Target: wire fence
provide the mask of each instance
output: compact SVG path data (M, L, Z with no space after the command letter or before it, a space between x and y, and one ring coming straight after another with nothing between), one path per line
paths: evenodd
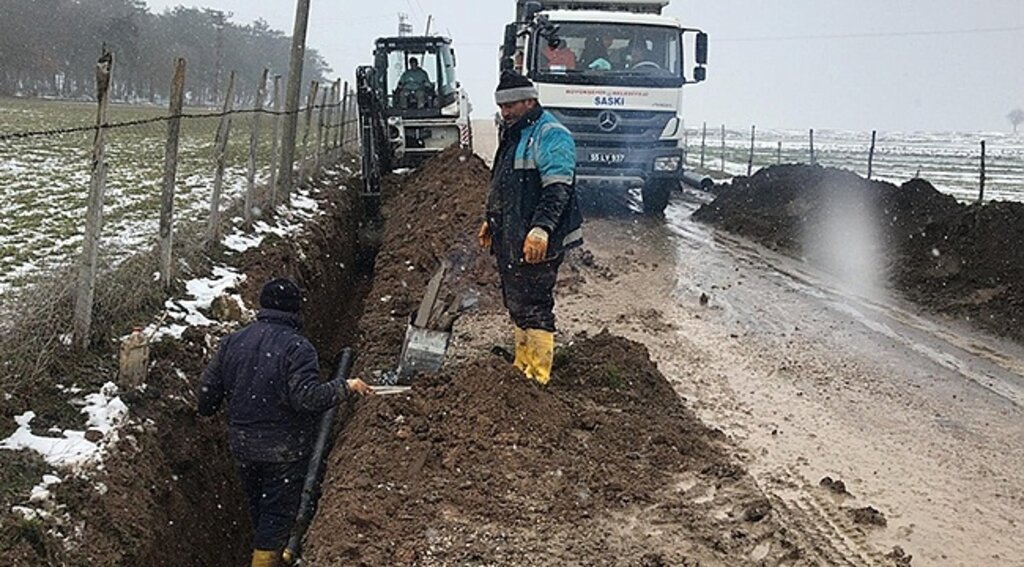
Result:
M89 261L90 228L94 223L98 232L92 274L79 274L78 279L91 277L95 286L95 266L113 268L139 251L193 237L182 233L183 227L207 226L206 244L218 239L224 226L257 220L290 197L277 191L280 173L288 170L302 184L358 149L358 120L355 97L346 84L312 85L303 105L294 112L283 111L284 95L279 76L272 79L263 74L259 100L237 101L227 97L221 109L126 105L90 102L25 99L0 99L0 183L4 196L0 209L0 306L16 297L17 289L67 273L70 265ZM282 168L282 120L297 114L298 129L292 166ZM168 283L177 264L168 256L161 278ZM102 185L97 199L96 184Z
M939 190L966 202L994 200L1024 201L1024 136L998 132L978 133L868 132L830 130L787 130L750 128L738 129L704 124L696 128L690 127L685 134L687 168L718 178L748 175L762 168L778 164L814 164L846 169L864 176L899 184L911 178L926 178Z

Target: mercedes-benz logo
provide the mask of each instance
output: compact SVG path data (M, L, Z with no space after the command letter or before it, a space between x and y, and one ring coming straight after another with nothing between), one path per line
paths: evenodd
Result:
M618 115L611 111L603 111L598 116L598 124L600 129L605 132L613 132L619 125L620 119Z

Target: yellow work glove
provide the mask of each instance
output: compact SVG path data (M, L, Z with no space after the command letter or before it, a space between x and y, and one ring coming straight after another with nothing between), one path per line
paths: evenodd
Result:
M523 251L525 261L530 264L536 264L541 262L546 258L548 246L548 234L545 229L538 227L534 227L529 232L524 242Z
M484 221L481 226L478 233L478 239L480 246L486 250L489 250L492 246L492 236L490 232L489 226L487 221Z

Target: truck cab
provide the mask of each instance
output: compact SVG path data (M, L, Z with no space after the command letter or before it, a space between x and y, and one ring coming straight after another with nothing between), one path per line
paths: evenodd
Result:
M507 26L500 66L515 69L531 79L537 86L542 104L573 133L577 146L578 183L584 191L622 191L641 186L645 213L662 213L673 189L678 187L683 173L683 87L706 78L707 35L698 30L686 28L675 18L660 14L669 1L619 1L555 0L544 2L517 0L517 21ZM696 36L693 54L683 48L688 34ZM696 61L696 66L687 77L687 61Z

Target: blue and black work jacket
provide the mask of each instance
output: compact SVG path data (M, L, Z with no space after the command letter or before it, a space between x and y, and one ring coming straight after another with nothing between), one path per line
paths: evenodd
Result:
M503 130L493 166L490 192L486 208L487 222L493 238L492 251L501 261L523 263L523 245L528 232L535 227L541 227L549 233L547 259L554 259L568 249L582 244L582 219L575 192L576 146L571 133L551 114L538 106L519 120Z
M318 417L348 395L344 381L321 382L318 354L312 344L301 334L298 314L268 309L262 309L256 322L222 339L218 351L203 374L198 397L198 412L206 417L215 414L226 399L229 428L229 442L232 453L239 460L259 462L294 462L307 458L314 442Z

